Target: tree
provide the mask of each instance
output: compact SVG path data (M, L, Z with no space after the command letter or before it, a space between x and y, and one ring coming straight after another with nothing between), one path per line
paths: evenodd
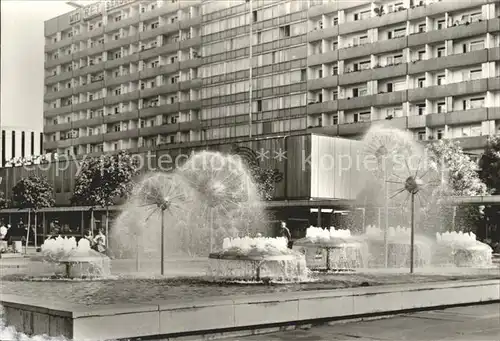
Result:
M91 206L93 208L97 206L106 208L106 235L108 235L109 225L109 206L112 206L117 198L127 198L132 189L134 177L138 175L139 171L138 162L128 152L122 151L115 155L106 154L94 158L84 159L81 170L77 177L73 194L70 200L73 205Z
M26 240L26 247L28 244L31 226L30 219L31 215L31 211L35 211L35 230L37 223L36 219L37 217L36 212L41 208L54 206L53 188L45 178L36 175L32 175L18 181L12 190L13 201L15 206L21 208L28 208L28 226ZM35 248L36 246L36 229L35 232Z
M487 187L478 174L479 167L468 155L464 153L458 142L449 140L440 140L437 142L431 143L426 146L426 151L430 161L430 167L436 171L444 171L447 181L446 185L438 189L440 195L457 196L480 196L488 194ZM437 217L445 217L446 221L453 221L455 226L462 230L470 230L473 226L477 227L482 219L482 214L480 208L476 206L463 206L458 208L455 213L451 213L450 208L432 203L428 204L428 210L433 210L438 216L431 216L435 221ZM450 220L450 214L454 215Z
M251 175L256 184L259 195L263 200L272 200L273 198L276 183L281 181L282 175L278 170L272 169L268 169L262 168L257 165L253 165L249 167L249 169Z
M0 209L3 208L7 208L9 204L9 199L8 201L5 197L5 193L2 191L0 191Z
M491 136L489 139L483 154L479 161L479 175L482 180L487 186L491 193L496 195L500 194L500 136ZM487 205L485 208L485 215L488 226L485 226L483 238L491 238L496 241L500 240L500 230L498 227L498 223L500 220L500 212L497 206ZM491 236L489 232L493 232Z
M492 194L496 194L500 193L500 136L493 136L489 138L484 153L480 159L479 164L479 175L482 180L486 185Z

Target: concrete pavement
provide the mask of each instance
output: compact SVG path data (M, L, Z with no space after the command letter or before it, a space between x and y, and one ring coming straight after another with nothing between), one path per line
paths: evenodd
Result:
M314 327L307 330L297 330L254 336L226 339L226 341L339 341L355 340L360 341L376 340L387 341L399 341L403 340L416 341L500 341L500 304L481 305L462 307L400 315L382 319L351 322L337 322L322 326Z

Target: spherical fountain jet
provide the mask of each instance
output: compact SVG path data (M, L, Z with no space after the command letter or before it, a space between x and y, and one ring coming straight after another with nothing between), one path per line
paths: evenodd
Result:
M406 191L409 196L405 199L400 206L404 209L410 196L414 202L415 195L419 200L421 205L426 192L439 183L433 176L437 175L429 166L429 161L426 156L423 147L415 141L411 135L398 129L378 125L371 128L363 140L365 144L365 156L369 159L371 158L375 160L375 168L369 169L374 176L370 181L376 181L382 179L384 190L383 204L385 212L384 245L384 263L387 268L389 265L389 239L388 235L389 227L389 204L397 195ZM414 203L411 207L412 215L412 227L414 227ZM402 185L402 187L398 186L392 195L395 185ZM418 165L413 164L413 160L418 160ZM411 269L413 272L413 260L411 260ZM416 171L410 171L413 166ZM379 225L381 220L379 214ZM413 248L413 238L411 243ZM418 174L422 170L422 174Z
M160 246L161 274L164 275L165 251L165 222L166 216L169 216L169 224L172 227L178 227L181 222L185 222L190 216L189 212L192 208L192 195L190 187L181 177L174 173L153 173L144 177L135 187L124 211L118 220L115 239L120 243L122 247L130 247L131 242L135 241L136 245L136 254L137 268L139 268L139 249L140 239L144 244L144 236L141 228L146 223L150 225L150 219L156 215L160 216ZM158 240L153 234L152 241Z
M261 231L264 226L263 212L256 186L249 172L240 158L233 155L225 155L218 152L203 151L199 153L192 155L184 165L178 169L178 173L189 183L196 193L198 212L192 213L197 216L200 227L208 222L209 234L209 253L213 252L215 239L221 244L224 237L233 236L230 231L223 231L224 228L237 229L247 235L253 230ZM220 236L213 236L216 228Z

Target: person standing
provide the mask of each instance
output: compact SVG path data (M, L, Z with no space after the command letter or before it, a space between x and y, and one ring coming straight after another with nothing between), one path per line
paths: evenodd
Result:
M105 248L106 242L106 236L104 235L102 230L99 230L99 231L95 238L94 239L95 246L97 251L101 253L105 253L106 251L106 246Z
M0 227L0 240L3 240L7 235L8 230L4 223L3 224L3 220Z
M281 236L287 239L287 244L289 249L292 249L293 243L291 233L287 226L286 222L285 221L281 221L280 228L280 232Z

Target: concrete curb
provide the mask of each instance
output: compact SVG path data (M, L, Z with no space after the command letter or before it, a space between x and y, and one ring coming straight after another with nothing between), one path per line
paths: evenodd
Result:
M485 302L500 301L500 280L484 280L482 281L462 281L393 285L335 290L326 290L243 296L230 298L226 297L174 302L170 301L145 304L112 305L99 307L90 307L44 302L17 296L2 295L1 302L5 309L6 323L27 334L47 334L53 336L63 335L79 341L90 340L102 340L145 337L164 338L180 338L198 336L201 340L209 335L214 338L218 337L239 336L272 331L289 326L319 323L333 320L359 318L365 316L390 315L403 312Z

